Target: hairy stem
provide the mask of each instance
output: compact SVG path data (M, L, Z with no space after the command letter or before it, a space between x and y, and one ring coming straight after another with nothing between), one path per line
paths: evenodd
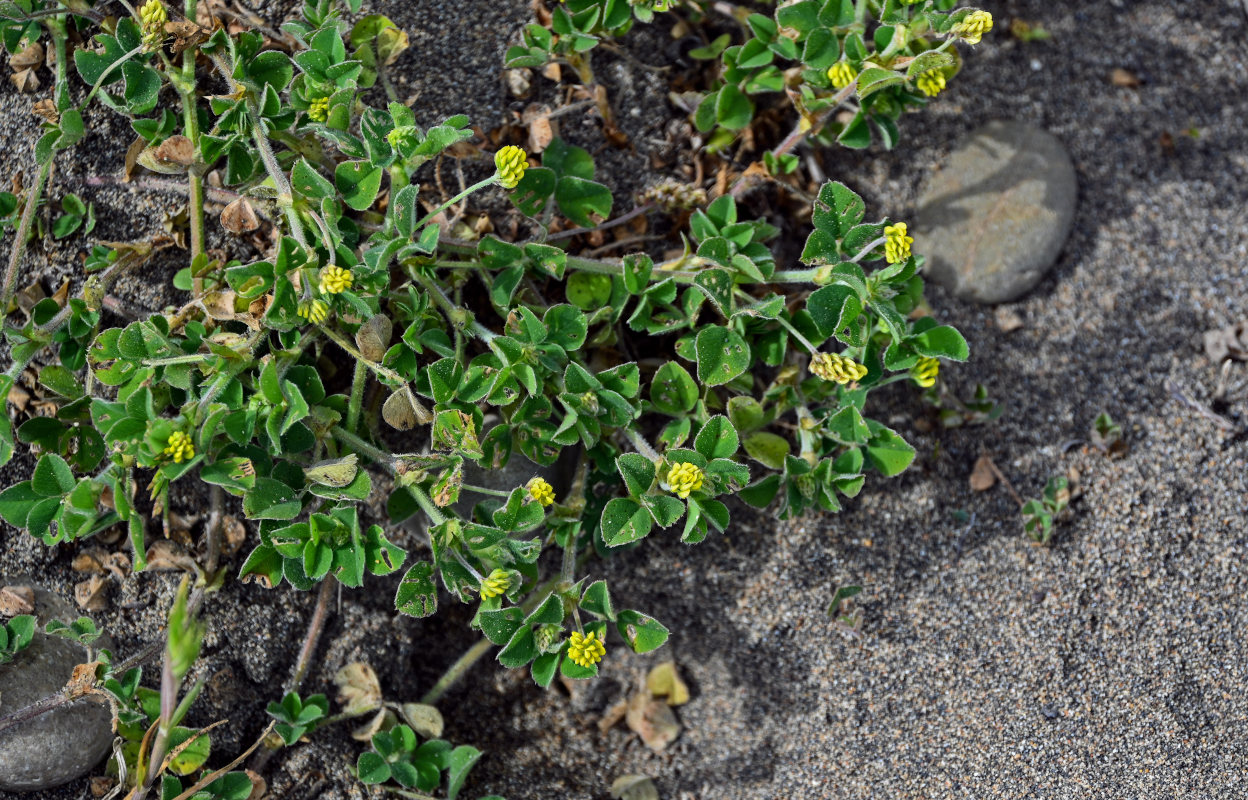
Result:
M252 134L263 163L278 192L278 202L282 207L288 223L292 237L306 250L309 245L298 212L294 205L293 189L284 171L282 170L270 143L258 108L253 97L249 98L247 104L252 120Z
M0 317L6 316L14 295L17 272L30 234L34 216L40 201L43 189L46 183L52 167L52 161L50 157L40 168L36 181L27 194L26 202L13 245L0 294Z

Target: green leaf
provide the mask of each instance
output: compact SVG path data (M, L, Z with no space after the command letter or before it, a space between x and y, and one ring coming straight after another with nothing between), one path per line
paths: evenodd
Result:
M652 380L650 390L650 400L659 412L673 416L678 416L692 410L698 399L698 388L692 377L684 367L675 362L667 362L657 370Z
M360 755L357 761L357 776L361 782L371 785L385 783L391 776L391 771L389 765L381 756L374 752L368 751Z
M477 618L483 634L493 643L500 646L506 645L515 634L524 620L524 613L519 607L508 607L497 610L480 611Z
M45 453L37 463L30 484L34 492L44 497L55 497L64 495L73 490L76 484L72 470L64 458L54 453Z
M636 501L626 498L612 498L604 507L600 524L604 542L612 548L640 540L648 534L653 526L650 514Z
M624 453L616 459L617 467L630 495L637 498L647 493L653 484L656 473L654 462L639 453Z
M606 582L601 579L592 583L585 589L580 602L580 608L610 620L614 621L616 617Z
M754 113L754 103L735 85L727 84L718 92L715 110L715 120L721 126L729 130L736 131L745 128L752 121Z
M907 468L915 457L915 450L896 432L871 419L868 423L872 435L866 446L866 457L881 474L889 477L898 474Z
M542 688L547 688L551 684L559 666L561 654L557 652L541 654L531 663L531 675L535 683ZM481 800L489 800L487 797Z
M812 220L816 228L829 231L839 238L862 221L865 214L865 203L859 195L840 182L831 181L824 184L820 189L818 197L813 207Z
M265 477L257 477L254 488L244 495L243 507L244 513L249 519L263 519L286 520L294 519L301 511L301 502L298 492L281 481Z
M647 495L640 498L641 503L650 513L656 524L663 528L671 527L685 514L686 508L685 503L673 496L664 494Z
M568 175L559 178L555 190L555 198L561 213L579 226L590 227L609 217L613 203L612 193L605 185L579 177Z
M773 469L782 469L785 458L790 452L790 444L786 439L778 435L764 431L760 431L749 436L745 439L743 445L746 452L750 457Z
M717 458L726 458L735 454L739 446L739 437L737 431L728 419L722 415L714 415L704 424L695 438L694 446L697 451L709 460Z
M547 332L546 341L558 345L568 351L578 350L584 344L588 330L588 322L586 316L581 310L570 305L560 304L549 308L543 316L542 322Z
M924 73L934 69L941 69L954 63L954 57L948 52L938 52L933 50L920 53L908 64L906 75L907 79L913 80Z
M860 299L854 290L845 284L835 283L823 287L811 294L807 301L807 310L824 338L836 335L852 324L861 315L862 307Z
M259 85L271 85L276 91L281 92L289 85L293 77L293 66L288 55L277 50L267 50L257 54L247 63L246 67L249 78Z
M433 577L433 565L427 561L419 561L414 564L403 577L396 594L395 607L399 611L410 616L421 618L431 616L437 609L437 592Z
M291 173L291 181L293 190L299 195L306 198L318 200L331 197L335 194L334 186L302 157L295 164Z
M568 277L565 289L567 299L578 308L587 311L591 311L601 308L607 304L611 297L612 285L610 276L598 273L582 272L575 272Z
M415 185L408 185L400 190L392 198L389 213L398 234L405 238L410 238L414 232L416 224L421 219L421 212L419 202L419 187Z
M456 800L465 780L473 767L482 755L481 751L471 746L463 745L457 747L450 753L447 780L447 800Z
M653 651L665 643L669 635L668 629L656 620L635 610L628 609L619 612L616 622L617 630L637 655Z
M347 205L358 211L364 211L371 207L379 191L383 172L381 168L372 166L368 161L347 161L338 164L335 170L335 184Z
M864 99L873 94L889 87L902 84L906 78L896 72L875 67L870 67L862 71L858 76L857 93L860 100Z
M924 356L944 358L955 361L966 361L969 356L969 348L963 336L955 329L949 326L937 326L910 337L907 341L917 353Z
M698 334L695 345L698 378L704 385L713 386L725 384L745 372L751 362L751 352L748 344L737 332L725 327L712 325L702 329Z

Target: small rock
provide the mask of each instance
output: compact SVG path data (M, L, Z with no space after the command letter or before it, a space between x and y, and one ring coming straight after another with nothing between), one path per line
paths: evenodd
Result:
M80 777L97 765L109 752L112 740L111 714L107 705L89 698L83 698L13 727L0 734L0 791L31 791L51 788ZM86 662L86 651L82 646L66 639L36 633L31 643L10 663L0 667L0 716L25 707L59 691L70 678L76 665ZM36 586L34 590L35 612L40 628L54 617L70 624L79 616L61 598ZM21 585L26 582L0 578L0 585ZM101 638L95 646L110 646Z
M1075 170L1064 145L1053 135L1023 123L997 121L984 126L935 173L920 201L916 218L916 248L927 255L929 274L961 298L986 303L1000 303L1016 299L1032 288L1053 265L1066 240L1074 218L1077 189Z

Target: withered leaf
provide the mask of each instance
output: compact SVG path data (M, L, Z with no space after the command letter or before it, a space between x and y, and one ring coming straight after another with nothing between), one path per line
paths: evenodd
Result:
M344 712L352 716L361 715L380 707L382 702L382 691L376 675L371 666L363 662L352 662L337 671L334 676L334 682L338 689L338 701L343 707Z
M665 703L654 700L648 693L640 692L630 698L625 720L629 728L639 735L645 744L655 752L660 752L679 736L682 728L670 707Z
M74 588L75 600L82 609L88 611L103 611L107 606L105 592L107 585L107 580L98 575L94 575L76 584Z
M32 93L38 90L40 86L40 82L34 70L30 69L25 69L13 72L10 76L10 80L21 93Z
M223 227L229 232L239 235L256 230L260 225L260 221L252 205L246 198L241 197L229 203L222 211L220 218Z
M28 45L17 53L10 57L9 62L10 67L15 70L36 69L43 65L44 59L44 48L38 41Z
M969 479L971 490L978 492L983 492L995 485L997 479L994 471L992 459L986 455L981 455L976 461Z
M33 613L35 608L35 595L32 587L20 585L8 585L0 589L0 616L7 617Z
M610 795L617 800L659 800L659 794L656 786L649 777L638 774L629 774L617 778L610 787Z
M649 673L646 680L647 689L657 698L666 698L667 705L676 706L689 702L690 694L687 686L679 676L674 662L669 660L656 665Z
M435 707L427 704L408 702L399 706L402 717L413 730L421 736L428 739L441 738L444 728L444 720L439 710Z
M359 327L355 337L356 344L364 358L373 362L381 362L389 348L393 325L389 317L384 314L376 314Z

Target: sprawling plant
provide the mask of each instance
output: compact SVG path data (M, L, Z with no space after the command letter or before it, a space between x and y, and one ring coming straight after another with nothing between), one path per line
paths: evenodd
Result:
M395 100L386 73L407 39L386 17L367 16L348 28L329 0L308 0L300 19L284 26L285 49L270 48L259 32L228 33L187 0L181 14L155 0L115 18L83 1L18 0L4 5L0 35L13 54L50 40L59 77L36 150L39 174L22 196L0 195L0 209L16 231L0 298L6 313L51 164L85 135L83 108L94 99L128 119L140 140L133 163L187 182L188 265L174 278L185 305L126 321L106 311L113 283L147 263L168 241L94 245L78 296L35 302L24 325L5 327L14 363L0 379L0 395L31 367L53 413L0 426L0 464L23 442L38 456L31 478L0 492L0 517L51 546L125 525L139 570L146 562L149 517L170 521L170 485L187 479L205 484L211 509L196 570L201 587L220 585L221 496L240 497L251 546L239 574L269 585L361 587L369 577L403 571L394 606L415 618L436 613L440 591L478 608L472 623L486 637L425 698L430 703L492 643L503 666L529 669L537 684L592 677L618 645L642 654L663 645L669 631L649 613L617 605L606 583L586 575L586 556L627 549L659 529L692 544L730 526L729 494L788 519L814 509L834 511L860 491L869 471L892 477L909 466L915 452L898 433L871 417L870 392L895 381L933 388L942 362L967 358L965 339L925 311L921 265L904 221L868 220L862 198L837 181L819 188L800 265L779 266L769 244L780 232L763 220L746 219L731 193L706 204L698 187L670 186L656 206L691 205L684 254L659 263L643 252L612 261L581 257L550 231L556 216L587 230L603 225L616 204L587 151L555 138L537 161L512 144L499 148L458 195L433 201L414 180L473 133L462 115L422 128L413 109ZM893 142L896 117L954 69L951 42L976 40L992 21L979 11L944 12L949 3L805 1L744 18L756 37L737 47L714 46L722 77L694 115L700 127L739 130L753 113L747 95L801 85L792 95L805 116L831 109L857 87L858 106L836 138L859 146L869 118ZM360 778L431 791L445 769L452 798L476 756L438 740L419 745L410 726L378 730L359 764ZM552 31L530 26L526 58L571 57L659 4L572 0L553 9ZM455 239L446 215L476 192L509 199L533 235ZM272 246L255 261L221 261L205 249L205 194L227 203L219 223L239 236L272 222ZM293 744L328 716L324 697L299 698L297 682L271 709L283 744ZM150 708L134 678L117 677L111 692L133 724L174 731L176 713ZM469 466L496 472L511 461L529 466L518 486L474 486ZM421 513L420 537L394 535L397 525ZM67 85L71 66L89 88L77 103ZM67 53L74 29L95 30L89 44ZM391 96L383 108L368 103L374 84ZM800 60L804 67L790 76L774 59ZM180 99L180 112L159 103L163 93ZM50 346L57 358L29 367Z

